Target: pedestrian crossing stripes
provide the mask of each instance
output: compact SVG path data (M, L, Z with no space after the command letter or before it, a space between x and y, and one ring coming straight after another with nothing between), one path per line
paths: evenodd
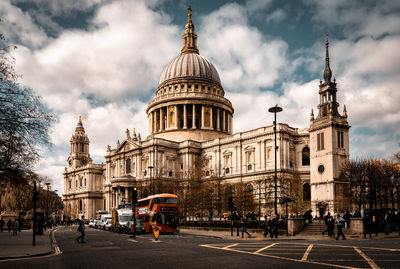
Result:
M339 268L346 268L350 269L363 268L370 268L374 269L389 268L389 263L396 262L400 262L400 249L365 247L342 245L315 244L301 243L294 243L282 242L270 243L250 242L246 243L207 244L199 246L210 248L246 254L248 254L303 263L307 263Z

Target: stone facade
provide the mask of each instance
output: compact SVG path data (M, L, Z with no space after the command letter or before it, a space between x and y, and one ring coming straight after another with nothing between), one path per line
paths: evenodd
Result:
M64 201L66 210L74 217L84 213L86 218L92 218L97 210L110 210L122 202L130 202L133 187L139 187L139 196L143 197L150 194L147 189L141 187L151 185L154 178L161 178L170 184L173 193L174 183L187 177L194 169L196 157L202 156L205 178L217 177L228 184L240 182L249 186L255 199L262 199L263 213L271 213L273 200L263 195L267 189L265 178L274 177L274 131L273 126L262 127L244 132L232 134L234 110L230 101L224 97L225 93L216 68L206 59L198 54L197 37L190 13L183 37L184 44L180 55L171 61L164 69L154 99L150 101L146 111L149 123L149 136L144 140L133 131L126 129L126 138L115 147L107 146L104 165L93 164L89 155L89 142L80 119L71 142L71 153L64 173L65 185ZM312 208L314 213L323 209L332 213L335 209L335 184L340 184L338 177L341 163L349 158L348 126L346 110L341 117L337 111L339 105L336 100L336 83L331 81L327 43L327 64L329 71L324 72L325 82L320 85L320 98L319 113L315 120L312 112L310 128L297 129L284 124L277 124L277 143L278 147L277 166L280 185L297 175L301 183L303 192L300 196L305 208ZM278 195L282 191L279 186Z

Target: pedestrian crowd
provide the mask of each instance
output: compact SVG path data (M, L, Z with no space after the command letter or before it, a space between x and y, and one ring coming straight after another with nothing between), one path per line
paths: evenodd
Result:
M384 216L382 221L378 220L380 219L378 214L374 214L366 210L362 218L363 230L363 238L367 238L367 234L371 239L373 234L378 235L379 227L383 227L385 235L389 235L393 231L398 232L400 237L400 210L396 213L390 210L389 209ZM324 217L324 221L326 228L322 233L322 235L328 234L328 236L337 240L338 240L340 236L345 240L345 236L342 229L347 229L350 227L351 217L361 217L361 215L357 210L352 216L347 209L343 214L337 214L333 216L329 213ZM335 227L337 228L337 233L335 237Z
M4 225L7 224L8 233L9 232L13 231L13 236L17 236L19 230L20 233L21 229L20 224L18 220L16 219L11 220L10 218L7 222L6 224L2 217L0 220L0 230L2 233L4 229Z
M269 234L270 238L274 238L272 237L278 238L279 219L280 218L276 215L272 216L265 216L265 220L264 221L261 225L264 230L264 236L266 239Z

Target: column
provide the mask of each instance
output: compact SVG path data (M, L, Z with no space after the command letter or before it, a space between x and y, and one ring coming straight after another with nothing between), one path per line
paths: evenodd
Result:
M213 129L214 129L213 124L213 108L211 105L210 110L210 128Z
M219 132L220 128L220 110L221 109L217 108L217 129Z
M231 133L232 132L231 129L232 129L231 126L232 128L231 123L232 123L231 119L231 115L228 111L227 115L228 123L228 132Z
M186 104L184 104L183 107L183 129L187 129L187 111Z
M166 114L167 112L166 119L166 128L164 128L168 130L170 128L169 123L170 122L169 117L170 117L169 114L170 114L169 111L169 106L167 106L166 109Z
M223 122L222 131L224 131L225 133L226 129L226 110L223 110Z
M175 105L175 129L178 129L179 125L178 120L178 107L179 106Z
M128 187L125 187L125 199L124 197L125 203L126 203L130 202L128 200Z
M163 108L160 108L160 124L159 122L160 128L159 129L160 131L164 130L163 119Z
M195 123L196 119L196 107L194 103L193 106L193 111L192 115L193 117L192 124L192 128L195 129L196 127L196 121Z
M204 116L205 112L204 105L201 105L201 129L204 129L205 125L204 127L205 121L205 114Z
M152 113L153 112L149 113L148 117L149 121L148 119L149 123L149 134L151 134L153 132L152 127L153 120L152 119Z

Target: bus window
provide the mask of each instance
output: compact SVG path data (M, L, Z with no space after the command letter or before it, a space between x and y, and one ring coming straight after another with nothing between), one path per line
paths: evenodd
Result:
M161 204L178 204L178 198L173 198L163 197L159 197L158 199L158 203Z

